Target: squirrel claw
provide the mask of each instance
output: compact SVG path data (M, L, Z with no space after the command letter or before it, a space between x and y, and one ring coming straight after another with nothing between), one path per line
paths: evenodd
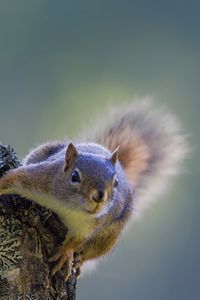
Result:
M64 279L66 282L71 274L73 257L73 251L71 250L67 250L62 247L58 251L53 257L49 258L49 262L54 262L58 260L58 262L52 270L51 272L51 276L53 276L64 267Z
M78 253L75 253L73 263L73 269L75 269L76 273L76 277L78 278L80 276L81 272L81 267L83 263L83 256L82 252Z
M74 256L73 263L73 268L77 269L80 268L83 263L83 255L80 251L80 253L76 253Z

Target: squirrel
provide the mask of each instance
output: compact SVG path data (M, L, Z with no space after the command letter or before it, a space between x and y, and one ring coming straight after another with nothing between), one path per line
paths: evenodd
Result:
M25 158L22 166L16 169L8 171L0 180L0 195L7 194L18 194L31 200L55 212L68 229L68 233L64 241L58 248L56 254L49 258L50 263L56 263L52 270L52 276L63 268L65 281L69 278L72 269L76 269L77 275L79 275L82 264L87 261L100 258L108 253L115 247L124 228L130 219L139 213L161 193L167 185L168 179L178 171L187 150L186 140L181 127L171 114L162 109L153 108L150 102L145 101L131 104L126 107L120 107L106 117L106 121L99 125L93 132L89 132L84 142L73 143L69 141L48 142L39 146L28 154Z

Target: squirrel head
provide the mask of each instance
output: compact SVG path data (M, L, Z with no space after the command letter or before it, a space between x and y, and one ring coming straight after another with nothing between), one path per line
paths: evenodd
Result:
M112 153L110 153L100 146L95 144L92 146L96 149L92 152L87 152L87 148L82 149L78 145L77 148L74 144L70 143L67 148L65 155L65 160L63 168L63 173L65 185L62 190L62 199L64 199L64 189L68 198L66 199L73 207L77 207L89 213L94 214L99 212L100 210L111 202L112 196L118 185L118 180L116 172L116 165L118 158L119 147L115 149ZM88 148L91 151L91 144Z

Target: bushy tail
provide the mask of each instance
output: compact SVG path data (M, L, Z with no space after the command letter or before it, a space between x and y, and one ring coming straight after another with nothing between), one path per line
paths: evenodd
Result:
M160 192L163 192L167 185L169 178L173 175L177 174L180 169L181 163L188 149L186 144L185 137L179 124L176 119L163 108L159 109L153 107L150 101L144 100L140 103L134 103L125 108L121 107L114 111L108 116L106 116L106 120L100 127L102 129L94 134L94 141L106 147L112 151L120 144L119 160L125 171L133 187L136 194L136 212L140 212L150 203L155 200Z

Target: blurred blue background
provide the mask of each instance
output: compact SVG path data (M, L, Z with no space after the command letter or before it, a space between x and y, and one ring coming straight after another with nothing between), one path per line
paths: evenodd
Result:
M122 239L119 246L114 253L100 264L97 271L79 279L77 300L95 299L136 300L180 300L200 299L200 261L199 214L200 210L199 197L200 190L199 186L200 170L199 155L200 63L200 20L199 16L200 6L199 1L143 1L114 0L90 1L47 1L41 0L27 1L23 0L13 1L1 1L0 16L0 137L2 142L11 144L22 158L35 145L48 140L77 136L88 121L95 121L105 112L108 103L116 104L149 95L155 97L156 103L167 106L180 118L194 149L185 164L186 171L181 177L177 178L169 192L156 204L146 212L141 220L132 226Z

